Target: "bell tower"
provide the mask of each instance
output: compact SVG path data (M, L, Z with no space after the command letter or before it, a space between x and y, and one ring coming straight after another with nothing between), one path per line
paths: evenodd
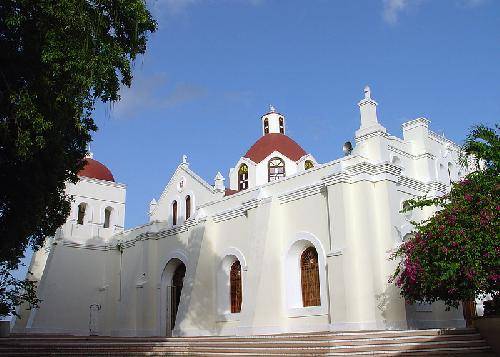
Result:
M274 106L270 105L269 112L261 117L262 125L262 132L264 136L270 133L278 133L285 134L285 116L277 112Z

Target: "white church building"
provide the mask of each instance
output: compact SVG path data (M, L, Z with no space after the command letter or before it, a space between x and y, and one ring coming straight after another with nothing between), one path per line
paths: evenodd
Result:
M38 282L39 307L31 310L21 307L12 332L61 333L79 335L146 336L244 335L333 330L367 330L465 326L461 309L446 311L443 303L408 305L388 279L397 264L388 258L412 230L410 221L424 218L431 211L400 214L403 201L412 197L441 195L449 190L450 183L467 173L458 164L459 146L430 130L428 119L419 118L403 123L403 138L390 135L377 118L377 104L366 86L363 99L358 103L361 116L354 145L345 145L345 156L322 164L286 134L286 117L272 108L255 123L262 126L262 135L229 171L226 181L220 172L210 184L191 170L185 156L158 198L151 200L148 224L124 230L126 185L117 182L106 167L89 156L78 183L67 185L67 193L74 197L71 215L54 237L47 238L45 246L33 255L29 276Z

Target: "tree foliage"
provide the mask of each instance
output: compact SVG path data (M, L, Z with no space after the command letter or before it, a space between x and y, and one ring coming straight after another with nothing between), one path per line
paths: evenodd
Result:
M499 164L500 142L498 134L498 126L494 129L481 125L474 128L467 137L462 152L461 163L471 165L479 169L467 175L465 179L452 184L450 192L442 197L432 198L417 198L406 202L404 211L433 206L438 209L434 215L421 222L412 222L415 226L414 236L403 244L392 257L401 261L391 279L400 288L402 296L409 302L422 301L430 302L443 300L448 307L457 306L462 301L469 301L482 294L498 294L500 290L500 197Z
M9 269L16 268L28 245L36 249L64 223L70 209L70 199L64 192L66 181L75 182L93 132L97 129L91 114L98 99L105 102L118 100L120 85L131 86L133 61L145 51L149 33L156 31L156 25L143 0L1 0L0 6L0 261Z
M40 301L36 294L36 282L28 278L24 280L17 280L12 274L6 263L0 263L0 316L6 316L10 314L20 317L20 316L16 311L16 307L21 305L25 301L29 307L37 306Z

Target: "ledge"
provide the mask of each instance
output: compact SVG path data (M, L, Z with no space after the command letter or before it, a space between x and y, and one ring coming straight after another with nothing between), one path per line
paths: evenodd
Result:
M226 312L228 313L220 314L217 317L216 323L217 322L225 322L240 321L240 319L241 313L234 313Z
M326 307L322 306L312 306L308 307L303 307L289 308L287 311L287 316L290 318L306 317L317 316L323 316L328 314Z

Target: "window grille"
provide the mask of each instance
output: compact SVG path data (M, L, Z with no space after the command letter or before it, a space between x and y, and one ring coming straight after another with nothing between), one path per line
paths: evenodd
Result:
M241 271L241 267L240 263L237 259L232 265L230 271L230 291L231 309L231 313L238 313L241 311L242 297L242 286Z
M318 255L316 249L313 247L308 247L302 254L300 259L301 273L301 277L302 299L304 307L311 306L321 306L320 297L320 285L318 261Z

